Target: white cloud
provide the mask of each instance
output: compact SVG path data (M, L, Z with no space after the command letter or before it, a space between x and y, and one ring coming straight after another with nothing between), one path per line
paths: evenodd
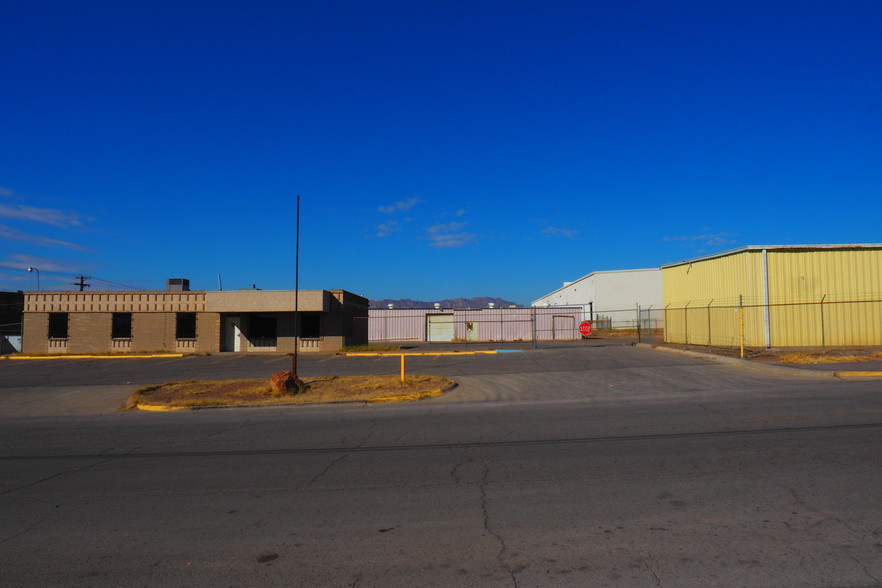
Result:
M381 224L376 227L377 232L376 233L376 237L385 237L391 234L391 233L400 231L400 226L398 221L391 220Z
M464 222L452 222L445 224L437 224L426 229L429 235L430 246L437 248L448 248L464 246L474 240L476 235L472 233L468 233L461 230L468 224Z
M0 225L0 239L4 239L22 241L35 245L46 247L56 247L82 251L90 251L88 248L69 242L31 234L25 233L4 225Z
M0 196L5 197L9 197L11 198L15 196L14 192L6 187L0 186Z
M0 266L17 269L26 270L30 267L34 267L38 269L42 272L52 272L81 273L85 271L80 263L70 260L59 260L19 254L9 255L6 260L0 260Z
M396 202L395 204L388 206L379 206L377 210L385 214L391 214L398 211L407 211L421 201L417 198L408 198L408 199Z
M80 214L72 212L67 212L55 209L41 208L22 205L6 205L0 204L0 218L11 218L43 223L62 228L67 227L79 227L83 226Z

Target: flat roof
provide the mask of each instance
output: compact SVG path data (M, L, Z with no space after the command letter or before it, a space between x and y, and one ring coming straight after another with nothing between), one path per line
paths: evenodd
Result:
M814 244L792 245L751 245L681 261L662 265L662 269L728 256L745 252L758 251L779 251L783 250L790 251L808 251L831 250L856 249L882 249L882 244L876 243L870 243L868 244Z

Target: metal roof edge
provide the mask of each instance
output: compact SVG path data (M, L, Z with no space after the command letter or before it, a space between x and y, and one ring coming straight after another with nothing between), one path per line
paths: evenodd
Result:
M761 251L765 250L769 251L780 250L824 250L847 249L882 249L882 243L865 243L863 244L814 244L792 245L749 245L730 250L689 259L662 265L661 269L669 268L727 256L750 251Z

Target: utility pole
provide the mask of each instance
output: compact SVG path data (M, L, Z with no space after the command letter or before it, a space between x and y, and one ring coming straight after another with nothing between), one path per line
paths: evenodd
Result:
M91 278L88 276L80 275L75 277L76 281L72 284L79 287L79 291L83 291L85 287L90 287L90 284L85 283L85 279L86 280Z
M294 343L294 350L292 358L292 375L295 381L299 381L297 370L298 351L300 339L299 294L299 250L300 216L300 195L297 195L296 200L295 259L295 297L294 334L295 338Z

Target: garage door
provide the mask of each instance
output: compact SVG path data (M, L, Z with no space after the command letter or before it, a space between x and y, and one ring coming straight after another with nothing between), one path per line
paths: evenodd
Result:
M432 342L448 342L454 339L454 314L427 314L427 341Z

